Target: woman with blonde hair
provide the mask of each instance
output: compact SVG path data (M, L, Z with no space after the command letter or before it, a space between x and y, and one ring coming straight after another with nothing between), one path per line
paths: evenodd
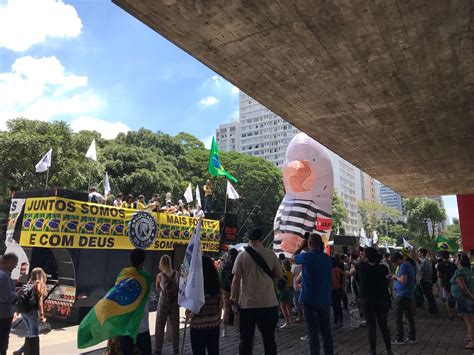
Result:
M159 266L160 272L156 278L156 288L159 298L157 310L155 334L156 348L156 354L161 354L163 345L164 335L164 330L168 319L170 327L174 354L179 354L179 316L178 293L178 280L179 276L178 272L172 269L172 265L171 258L167 255L163 255L160 260Z
M30 278L19 297L18 306L19 307L23 306L21 310L21 317L27 329L27 333L24 345L18 350L12 353L15 355L19 355L24 353L33 354L39 354L39 322L45 322L46 320L44 313L44 298L46 297L47 291L46 283L47 279L45 272L41 268L37 267L32 270ZM23 303L22 299L26 299Z

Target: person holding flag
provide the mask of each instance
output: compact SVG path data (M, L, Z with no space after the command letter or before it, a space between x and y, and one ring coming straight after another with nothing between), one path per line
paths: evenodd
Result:
M97 344L105 340L111 339L115 337L131 337L130 342L125 342L121 338L121 344L128 343L134 343L139 347L142 354L151 354L150 336L148 331L139 334L139 329L147 303L152 281L151 275L143 270L145 258L145 252L141 249L134 249L130 255L130 262L131 266L123 269L118 276L114 286L108 292L93 308L80 323L77 338L77 345L80 350ZM130 352L124 352L130 354Z

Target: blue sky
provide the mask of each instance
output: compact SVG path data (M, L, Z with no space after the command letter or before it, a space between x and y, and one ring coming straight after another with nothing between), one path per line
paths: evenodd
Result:
M228 122L238 117L238 89L220 77L208 68L172 44L108 0L59 1L55 0L0 0L0 129L5 128L6 119L19 116L47 121L60 119L69 122L74 130L91 129L99 131L106 138L113 138L119 133L144 127L155 131L159 130L173 135L181 131L192 133L208 145L219 123ZM445 197L445 207L450 217L457 217L457 206L455 196Z
M238 112L238 90L199 62L172 44L108 0L56 2L52 0L35 0L40 6L36 9L19 4L25 1L11 1L1 0L0 21L17 17L15 24L23 22L19 14L35 14L34 23L29 25L31 34L19 33L0 24L0 33L10 32L6 39L0 34L0 75L12 74L13 78L7 83L11 87L33 84L42 85L45 89L40 97L36 91L27 96L30 100L11 100L7 103L0 101L0 108L3 114L0 118L0 125L12 114L25 114L29 118L45 120L61 119L70 122L75 129L94 128L110 136L124 130L144 127L173 134L183 131L190 132L207 143L219 123L230 121ZM57 70L57 66L64 68L63 80L59 79L55 82L39 82L32 77L36 74L32 70L47 72ZM63 86L67 86L68 75L79 77L82 84L64 93ZM43 32L43 39L35 37L34 32ZM40 57L49 59L39 63ZM56 21L51 13L59 15ZM14 70L15 61L21 61ZM19 83L26 75L28 80ZM61 97L57 97L58 90L62 92ZM24 60L30 56L35 60ZM15 82L15 76L21 77ZM65 108L61 110L57 106Z

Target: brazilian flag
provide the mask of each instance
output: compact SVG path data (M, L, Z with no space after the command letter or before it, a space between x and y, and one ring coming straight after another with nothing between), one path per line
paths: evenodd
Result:
M224 176L226 177L233 182L237 182L238 180L225 170L223 166L221 164L219 158L219 154L217 146L215 139L215 137L213 137L210 153L208 168L208 171L211 175L216 176Z
M89 347L116 336L130 336L135 342L146 302L148 302L148 296L150 291L152 280L151 276L146 272L133 267L124 268L118 276L115 285L108 292L94 307L81 322L79 327L77 339L78 348L82 349Z
M449 239L443 236L438 236L436 242L436 247L438 251L446 251L454 253L458 251L459 247L455 240Z

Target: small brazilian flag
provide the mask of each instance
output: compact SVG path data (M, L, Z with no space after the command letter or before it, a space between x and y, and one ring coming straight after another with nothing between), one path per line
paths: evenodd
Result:
M438 252L439 251L446 251L454 253L458 251L459 247L455 240L449 239L443 236L438 236L436 242Z
M143 315L145 305L148 300L152 280L150 274L142 270L132 267L124 268L118 276L115 285L108 292L94 307L81 322L78 331L77 342L78 348L83 349L97 344L105 340L118 336L130 336L135 344L138 331L139 325Z
M209 160L208 171L211 175L216 176L224 176L228 178L230 180L234 182L237 182L238 180L225 170L223 166L221 164L219 158L219 154L217 146L215 139L215 137L213 137Z

